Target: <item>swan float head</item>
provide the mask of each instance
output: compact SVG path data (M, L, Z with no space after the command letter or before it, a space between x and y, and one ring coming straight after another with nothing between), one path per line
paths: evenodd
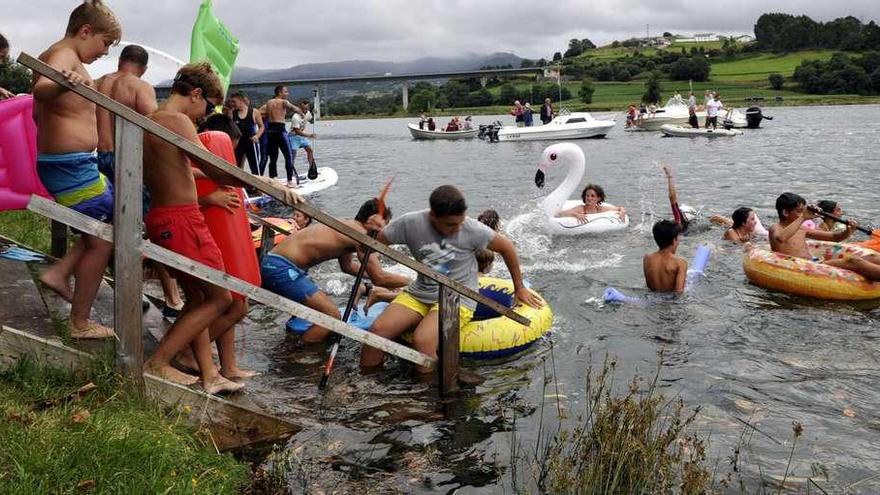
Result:
M561 165L569 167L570 171L575 171L579 166L581 169L581 175L576 178L579 180L583 174L583 170L585 163L585 156L582 149L577 145L573 143L559 143L547 147L542 154L535 177L535 183L538 188L543 188L545 181L545 174L551 169Z

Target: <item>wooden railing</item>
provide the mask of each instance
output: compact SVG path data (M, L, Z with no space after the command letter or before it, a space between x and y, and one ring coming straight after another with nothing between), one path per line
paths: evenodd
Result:
M435 367L435 360L412 349L353 327L341 321L162 248L142 239L142 197L143 131L148 132L170 143L197 160L281 201L285 201L283 188L266 183L129 108L87 86L70 84L59 71L24 52L17 61L117 116L115 150L116 164L114 226L103 224L42 198L34 197L28 208L48 217L114 243L115 276L114 299L114 324L120 339L117 351L117 364L125 375L141 384L143 361L141 300L142 288L142 255L209 282L245 295L260 302L327 328L334 332L425 367ZM455 391L458 387L459 331L459 295L464 296L483 304L523 325L529 325L529 320L495 301L350 227L306 202L290 206L333 229L439 283L440 349L440 382L442 392Z

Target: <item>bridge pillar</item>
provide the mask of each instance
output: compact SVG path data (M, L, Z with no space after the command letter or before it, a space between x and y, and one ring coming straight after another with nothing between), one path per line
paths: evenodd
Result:
M488 76L482 76L480 79L480 83L482 88L484 88L487 86L488 80Z
M402 104L404 111L408 110L409 103L408 92L409 81L402 81Z
M320 88L316 85L313 90L313 94L314 98L313 103L313 116L315 120L319 120L321 116L320 97Z

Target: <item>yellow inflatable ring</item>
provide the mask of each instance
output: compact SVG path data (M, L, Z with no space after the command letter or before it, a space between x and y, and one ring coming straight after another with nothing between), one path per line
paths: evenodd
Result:
M807 297L832 300L864 300L880 298L880 283L869 281L860 275L852 271L827 265L817 262L771 252L765 249L755 248L745 254L743 265L746 276L750 282L761 287ZM813 257L822 260L837 259L848 255L863 256L871 254L878 255L877 252L851 244L807 240L807 247Z
M505 317L497 317L480 320L474 320L463 326L460 332L460 354L463 359L492 359L512 355L525 349L547 333L550 329L553 319L552 309L546 303L539 309L520 303L513 307L516 312L530 320L531 324L527 327ZM491 296L492 292L508 296L512 301L514 292L512 281L490 277L481 277L479 281L480 293ZM477 313L482 313L478 307Z

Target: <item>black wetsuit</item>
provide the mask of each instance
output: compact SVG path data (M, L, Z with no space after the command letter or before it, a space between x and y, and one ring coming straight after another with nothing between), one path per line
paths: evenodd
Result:
M241 118L237 110L233 112L233 121L241 132L241 136L235 149L235 156L237 164L242 164L242 158L246 157L252 174L257 175L262 175L263 171L259 165L259 144L252 141L252 137L256 134L256 126L253 117L253 110L249 105L246 109L245 117Z
M267 127L269 155L269 176L273 178L277 177L277 163L279 148L284 156L287 180L291 181L295 180L299 184L298 174L296 173L291 154L287 131L283 122L270 122Z

